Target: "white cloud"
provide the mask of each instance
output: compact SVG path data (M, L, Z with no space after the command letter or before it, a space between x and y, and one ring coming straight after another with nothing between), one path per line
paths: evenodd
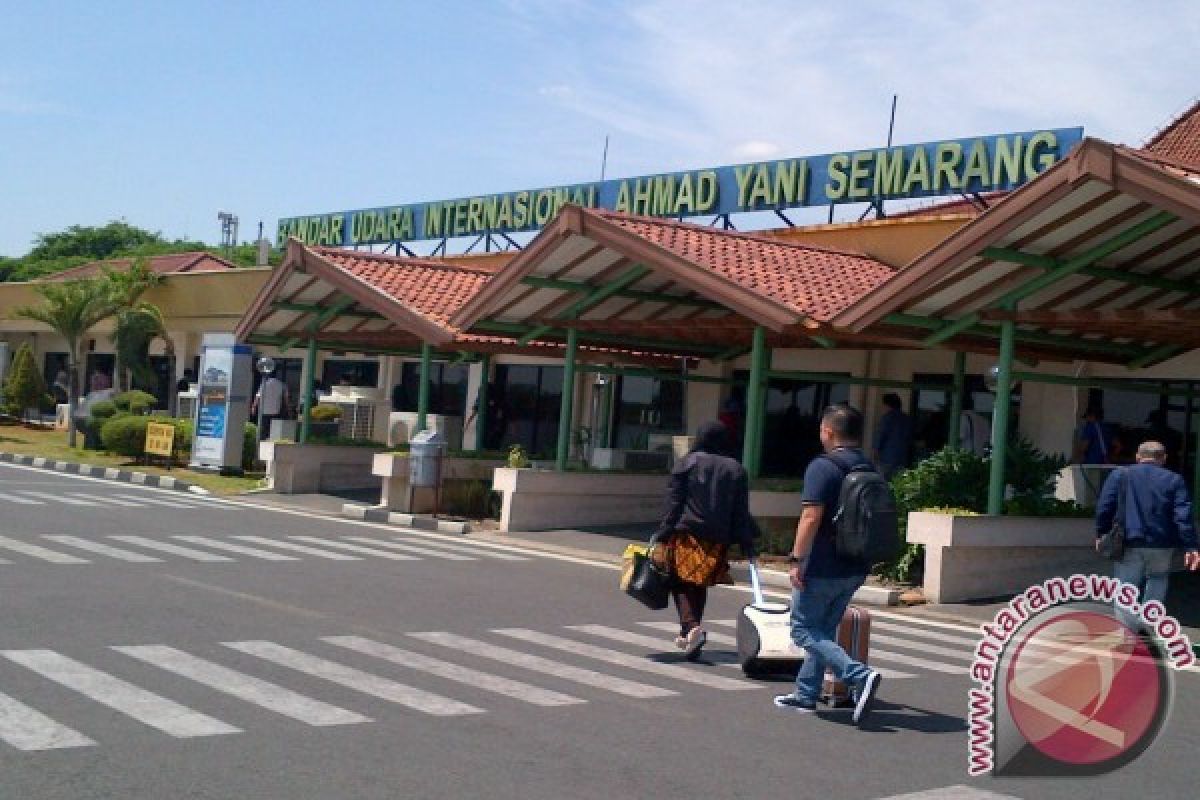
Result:
M750 161L770 159L781 152L780 146L774 143L760 140L749 140L736 145L733 149L733 154L738 160Z

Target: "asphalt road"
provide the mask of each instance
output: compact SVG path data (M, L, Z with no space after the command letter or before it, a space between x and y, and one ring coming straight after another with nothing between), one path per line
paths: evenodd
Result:
M678 664L669 642L670 614L646 611L618 592L612 564L340 520L0 465L0 798L286 798L293 800L348 798L884 798L913 793L930 798L1190 797L1195 793L1199 674L1180 674L1171 720L1154 747L1129 767L1101 779L1040 781L967 778L965 723L970 627L882 611L875 615L874 663L889 670L871 726L856 730L844 711L805 716L774 709L770 698L788 683L744 681L725 640L711 642L705 664ZM710 598L709 628L719 640L747 597L743 591L721 589Z

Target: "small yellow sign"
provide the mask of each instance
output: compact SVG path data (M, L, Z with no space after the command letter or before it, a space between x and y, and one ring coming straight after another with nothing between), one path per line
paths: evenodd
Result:
M150 423L147 428L144 453L168 457L172 455L173 443L175 428L172 424Z

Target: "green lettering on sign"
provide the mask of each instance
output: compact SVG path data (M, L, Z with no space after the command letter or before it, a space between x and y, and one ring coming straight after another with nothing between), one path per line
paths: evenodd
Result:
M1026 179L1031 180L1054 164L1055 158L1053 151L1057 144L1057 137L1052 132L1041 132L1032 136L1026 150L1024 162ZM1043 148L1046 152L1038 154Z
M935 190L942 190L944 177L945 187L953 189L960 188L961 184L957 170L962 161L962 145L956 142L947 142L937 145L935 153L935 165L933 185Z
M992 186L992 180L989 168L989 161L985 143L980 139L976 139L972 144L964 166L961 178L961 187L965 189L970 186L972 180L978 180L982 189Z
M848 187L848 177L845 171L849 165L850 160L847 154L838 154L830 157L828 168L829 180L825 188L825 196L831 201L840 200L845 197Z
M870 152L860 152L854 154L851 160L848 195L851 200L864 199L869 196L870 190L865 183L870 174L869 163L874 159L874 154Z

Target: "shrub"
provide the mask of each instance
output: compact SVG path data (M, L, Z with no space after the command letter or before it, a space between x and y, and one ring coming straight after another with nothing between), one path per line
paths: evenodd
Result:
M446 514L474 519L499 518L499 493L493 492L488 482L477 480L467 481L447 481L443 489L441 499L441 510Z
M258 458L258 430L256 424L247 422L244 429L241 464L243 471L250 471L254 468Z
M118 394L113 397L112 401L118 410L127 412L136 415L144 415L154 408L158 400L154 395L138 390L132 390Z
M111 401L104 400L92 403L89 410L93 424L102 425L104 421L108 420L117 414L117 406Z
M507 456L507 464L509 468L520 469L530 467L530 461L523 447L518 444L514 444L509 448Z
M106 451L119 455L134 458L143 456L147 426L153 421L150 417L127 414L120 414L109 419L103 423L100 432L101 440Z
M342 414L342 410L339 406L332 404L319 404L314 406L310 414L310 419L315 422L331 422L340 420Z
M37 409L51 400L43 378L36 365L32 350L28 344L22 344L15 353L3 388L7 412L14 416L23 417L29 409Z

